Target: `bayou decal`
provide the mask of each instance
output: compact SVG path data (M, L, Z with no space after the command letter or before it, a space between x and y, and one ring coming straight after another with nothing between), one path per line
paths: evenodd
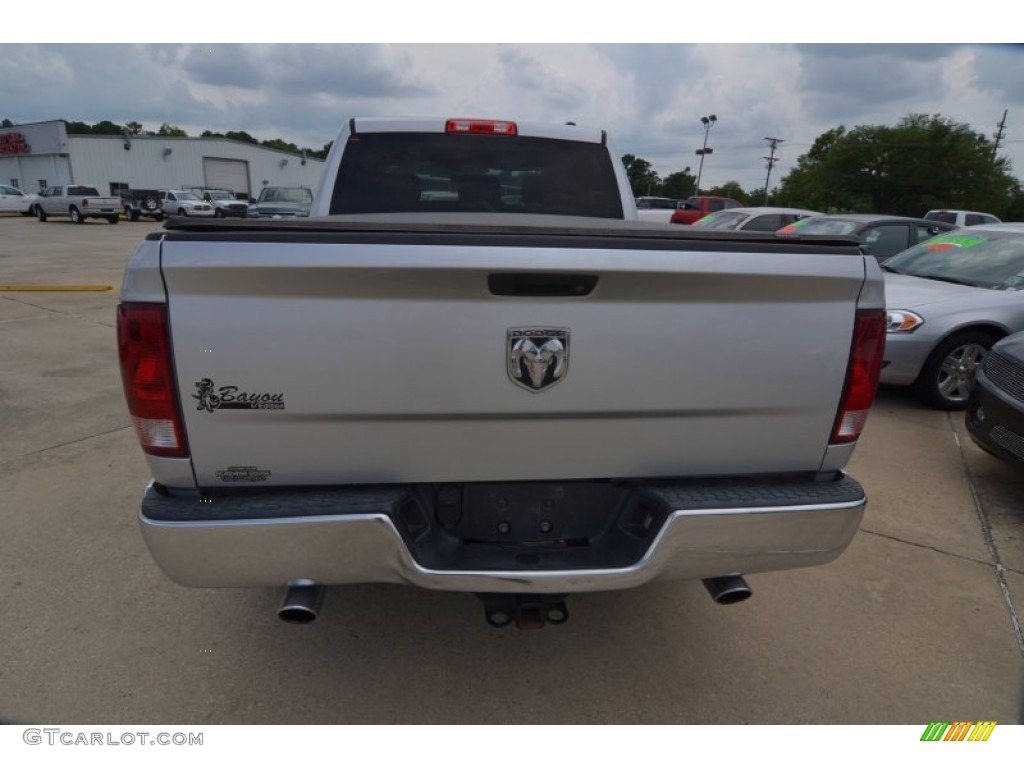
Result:
M261 410L284 410L285 406L282 393L249 393L241 391L239 387L231 385L216 388L212 379L204 378L195 383L198 392L191 396L198 401L197 410L204 410L212 414L215 410L234 409Z

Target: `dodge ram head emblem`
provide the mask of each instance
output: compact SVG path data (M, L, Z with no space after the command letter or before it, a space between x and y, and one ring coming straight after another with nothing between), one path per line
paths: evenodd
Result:
M540 392L558 383L566 377L569 361L569 330L558 328L510 328L507 332L506 352L508 374L513 383L531 392Z

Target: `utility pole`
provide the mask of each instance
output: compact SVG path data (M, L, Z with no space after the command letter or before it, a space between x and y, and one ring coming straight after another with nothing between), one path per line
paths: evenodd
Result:
M996 154L1001 140L1003 139L1008 110L1004 110L1004 114L1001 121L997 126L997 131L992 135L995 139L992 152L992 161L994 162L996 158Z
M783 142L783 139L772 137L764 137L764 140L768 141L770 145L770 156L762 158L767 161L767 174L765 183L764 198L764 205L768 205L769 191L769 180L774 164L779 161L775 156L775 152L779 144Z

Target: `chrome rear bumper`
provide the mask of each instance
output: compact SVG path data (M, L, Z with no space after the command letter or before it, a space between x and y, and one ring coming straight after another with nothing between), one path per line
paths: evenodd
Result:
M222 519L172 519L196 516L187 510L201 506L200 499L161 495L150 484L139 517L145 541L157 563L171 579L182 585L208 587L278 586L300 579L323 584L382 582L402 583L430 589L471 592L562 593L624 589L657 579L692 579L820 565L832 561L845 550L858 529L867 502L861 487L845 476L833 493L822 496L820 483L794 484L785 492L760 499L750 493L736 496L744 504L709 505L706 492L696 504L688 486L668 487L666 496L680 507L669 512L641 558L624 567L550 570L489 569L455 570L423 567L415 557L389 511L374 511L372 493L342 513L332 513L328 492L304 514L303 501L283 516L274 513L287 503L287 494L276 494L271 508L259 503L260 496L232 498ZM243 519L248 499L252 500L252 516ZM216 499L203 513L217 510ZM808 503L791 503L802 496Z

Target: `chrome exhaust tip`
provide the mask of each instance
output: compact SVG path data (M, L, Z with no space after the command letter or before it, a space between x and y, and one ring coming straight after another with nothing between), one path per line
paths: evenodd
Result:
M726 576L703 579L702 582L715 602L722 605L732 604L745 601L751 597L752 590L740 574Z
M325 590L323 586L307 580L296 580L289 583L282 603L277 613L279 618L287 623L302 624L309 624L317 619L323 600Z

